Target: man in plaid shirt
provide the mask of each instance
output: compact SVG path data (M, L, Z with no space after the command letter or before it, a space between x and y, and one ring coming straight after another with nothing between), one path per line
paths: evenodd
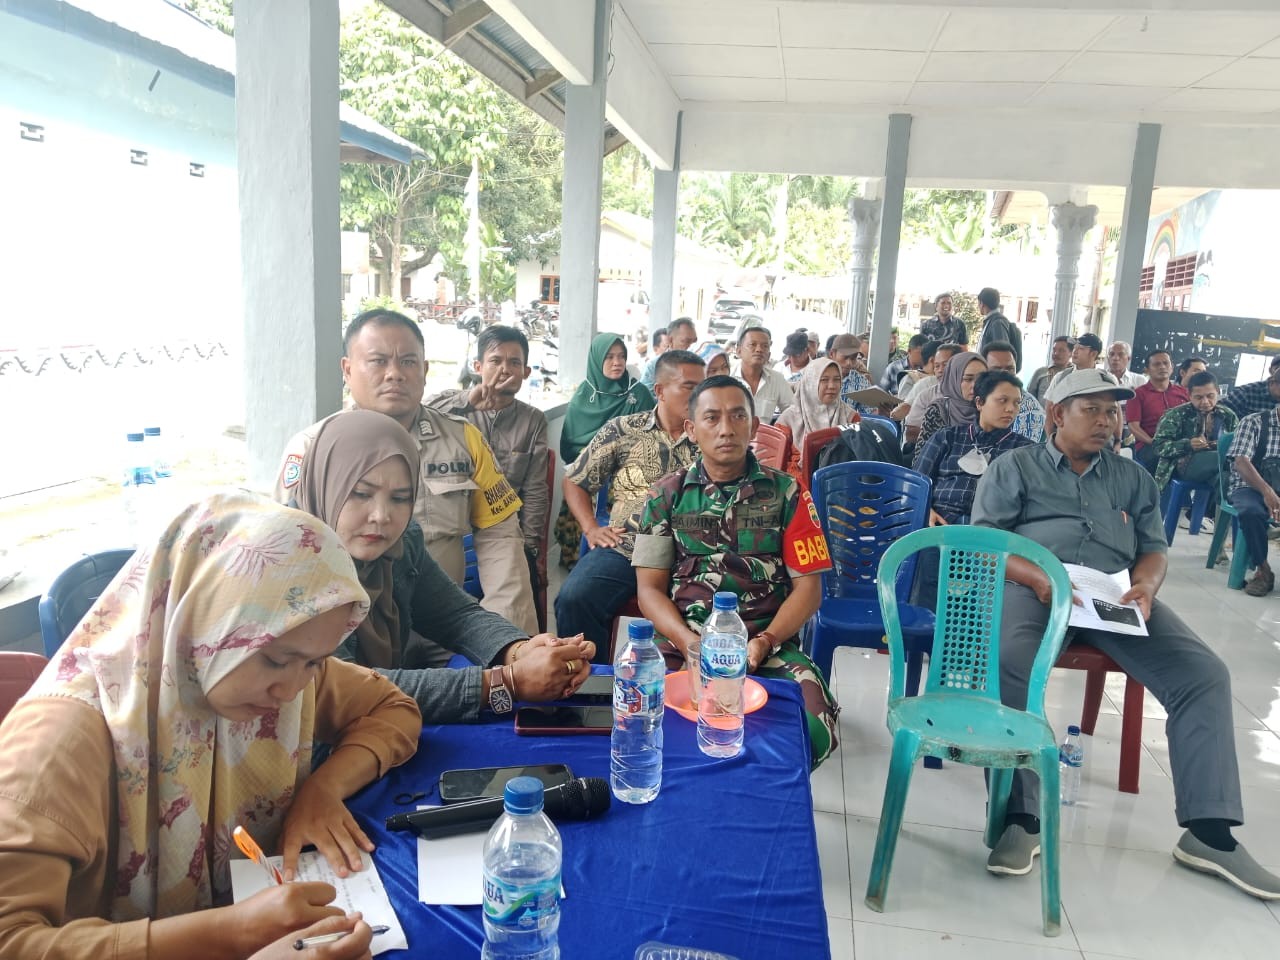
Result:
M1228 497L1238 512L1241 529L1251 563L1257 570L1244 589L1249 596L1264 597L1274 589L1275 576L1267 560L1267 526L1269 521L1280 522L1280 495L1276 492L1280 483L1280 415L1274 403L1269 410L1245 416L1240 422L1228 453L1232 466ZM1268 383L1280 383L1280 372L1276 372Z

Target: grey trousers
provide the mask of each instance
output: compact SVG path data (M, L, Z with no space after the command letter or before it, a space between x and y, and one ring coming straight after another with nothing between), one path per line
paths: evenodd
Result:
M1169 607L1155 600L1146 637L1124 636L1096 630L1070 630L1067 639L1096 647L1106 653L1152 693L1169 714L1166 725L1175 794L1175 811L1178 823L1184 826L1192 819L1219 818L1238 825L1244 821L1234 738L1230 677L1226 665ZM1025 709L1028 677L1048 619L1048 611L1028 587L1006 582L1000 642L1001 701L1008 706ZM1015 771L1007 812L1039 816L1039 778L1030 771Z

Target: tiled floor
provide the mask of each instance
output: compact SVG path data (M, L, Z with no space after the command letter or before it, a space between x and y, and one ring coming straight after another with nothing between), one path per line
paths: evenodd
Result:
M998 878L986 872L982 834L985 794L980 770L949 763L941 770L918 769L913 778L884 914L872 913L863 901L888 765L889 738L884 723L888 658L850 649L837 651L833 681L841 706L841 748L813 777L815 818L833 958L1045 958L1280 958L1280 903L1267 905L1237 892L1221 881L1177 867L1169 854L1178 837L1162 708L1147 694L1139 796L1116 791L1123 679L1111 683L1095 735L1085 739L1086 762L1079 806L1064 809L1062 860L1063 934L1054 940L1041 935L1039 864L1027 878ZM1225 660L1232 670L1236 733L1247 823L1235 832L1260 862L1280 873L1280 595L1258 600L1226 588L1226 568L1204 569L1208 538L1179 531L1170 558L1170 573L1160 594ZM1054 671L1046 700L1055 730L1079 719L1084 676L1074 671Z

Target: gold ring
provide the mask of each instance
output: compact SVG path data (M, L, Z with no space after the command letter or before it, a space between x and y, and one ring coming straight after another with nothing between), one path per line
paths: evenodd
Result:
M566 666L567 672L571 674L576 673L578 668L578 664L576 660L571 660L566 662Z

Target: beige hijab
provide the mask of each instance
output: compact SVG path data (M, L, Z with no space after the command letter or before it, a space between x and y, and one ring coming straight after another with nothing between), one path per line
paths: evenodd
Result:
M230 902L229 854L233 827L242 823L264 848L276 847L286 811L311 767L315 698L314 683L278 711L241 722L221 718L209 708L205 694L273 639L329 610L355 603L343 640L365 615L368 606L350 559L334 533L316 519L245 491L215 496L184 509L154 544L135 553L92 607L26 696L79 698L102 714L113 742L118 806L112 827L118 834L111 918L116 921L168 917Z
M339 513L359 481L372 468L392 457L402 457L408 466L413 492L418 491L420 459L408 432L393 418L373 411L355 410L338 414L326 420L303 459L296 495L297 506L335 528ZM403 555L403 541L399 538L381 557L372 561L354 561L359 580L368 594L371 610L356 632L359 664L387 670L400 665L400 618L393 594L393 563Z
M781 414L775 424L780 427L785 426L791 430L793 446L797 449L801 449L806 434L811 431L858 422L860 418L856 411L838 398L831 404L822 404L819 398L819 380L830 367L840 368L837 362L828 358L818 358L810 362L803 370L797 385L797 402Z

